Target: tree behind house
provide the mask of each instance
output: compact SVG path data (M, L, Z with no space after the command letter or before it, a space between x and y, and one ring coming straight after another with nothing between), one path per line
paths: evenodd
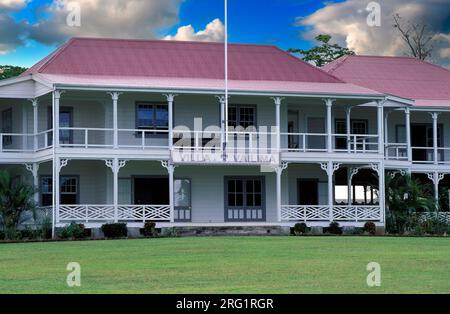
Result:
M317 67L321 67L326 64L345 55L354 55L355 53L351 50L347 48L339 46L340 45L330 43L332 36L324 34L322 34L315 37L316 40L322 44L307 50L292 48L288 49L288 52L295 53L299 53L304 61L314 63Z
M14 77L18 76L27 70L27 68L17 66L5 65L0 65L0 80Z

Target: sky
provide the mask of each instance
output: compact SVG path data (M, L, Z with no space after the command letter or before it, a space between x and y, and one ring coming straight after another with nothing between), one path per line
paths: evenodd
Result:
M224 0L0 0L0 64L9 64L29 67L50 53L69 38L75 36L178 40L223 41L224 35ZM426 23L434 46L433 56L430 61L450 68L450 0L385 0L381 1L353 0L320 1L316 0L228 0L228 34L230 42L245 43L272 44L284 49L293 48L307 49L315 45L314 36L325 33L332 35L334 42L353 50L358 54L383 55L405 55L407 49L392 26L392 16L397 13L401 15L404 22ZM379 23L368 22L368 15L378 17Z

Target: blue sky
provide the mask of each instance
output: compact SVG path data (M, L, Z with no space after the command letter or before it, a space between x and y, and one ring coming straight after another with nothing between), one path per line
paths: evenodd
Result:
M169 39L196 40L219 40L223 39L224 0L0 0L0 64L30 66L49 54L59 45L72 36L160 39L170 35ZM333 36L333 41L354 51L358 54L381 55L405 55L407 50L392 27L392 15L399 13L407 21L426 21L433 37L434 53L430 61L450 68L450 7L447 0L399 0L379 1L381 9L380 14L381 25L370 27L367 22L368 11L367 6L372 0L229 0L229 20L228 31L230 42L246 43L273 44L285 50L292 47L305 49L314 45L313 37L318 34L329 34ZM68 27L66 20L70 11L67 6L71 3L78 3L80 7L81 27Z
M229 0L229 42L254 43L273 44L285 49L292 47L298 47L305 48L311 46L311 42L301 39L299 32L301 28L294 25L297 17L310 15L325 5L320 1L312 0ZM167 35L175 34L179 26L191 24L195 30L203 29L212 19L219 18L223 23L224 11L223 0L185 0L180 6L178 22L169 27L162 27L156 31L156 36L161 38ZM11 64L25 66L30 66L52 52L59 44L43 44L27 38L25 45L17 47L13 51L0 55L0 64ZM10 14L18 22L24 20L31 24L36 23L39 19L49 17L41 9L43 5L51 4L52 0L33 0L25 7L19 11Z

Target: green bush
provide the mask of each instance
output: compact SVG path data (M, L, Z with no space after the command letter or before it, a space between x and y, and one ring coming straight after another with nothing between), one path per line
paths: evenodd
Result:
M156 224L155 222L146 222L142 231L144 236L147 237L156 237L157 235L156 228L155 230Z
M293 228L293 234L296 235L302 235L308 232L309 230L309 229L305 223L296 223Z
M28 227L27 227L24 229L19 231L19 233L17 239L24 240L29 239L27 240L37 239L40 237L40 233L39 230L35 230Z
M58 237L62 239L81 239L85 237L85 228L83 224L77 224L72 222L71 224L64 227L58 230Z
M417 223L411 228L411 232L416 235L442 235L449 232L449 224L446 222L441 220L436 217L431 217L433 218L421 219L417 218L416 221Z
M125 223L113 223L109 224L106 224L102 225L101 229L103 233L106 238L122 238L127 237L127 228Z
M5 232L4 231L0 231L0 240L4 240L5 238Z
M365 232L371 235L375 235L376 233L376 227L375 223L371 222L366 222L364 225L363 229L364 231Z
M340 235L342 234L342 228L340 227L338 222L331 222L328 228L327 227L327 232L331 234Z

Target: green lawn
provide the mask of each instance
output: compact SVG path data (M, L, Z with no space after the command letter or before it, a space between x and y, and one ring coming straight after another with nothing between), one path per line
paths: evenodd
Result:
M385 293L389 292L408 293L450 293L450 238L341 237L199 237L195 238L174 238L106 241L63 242L20 244L0 244L0 293L242 293ZM369 288L366 284L366 265L371 261L379 262L382 272L382 287ZM70 262L81 263L81 288L66 287L66 265Z

